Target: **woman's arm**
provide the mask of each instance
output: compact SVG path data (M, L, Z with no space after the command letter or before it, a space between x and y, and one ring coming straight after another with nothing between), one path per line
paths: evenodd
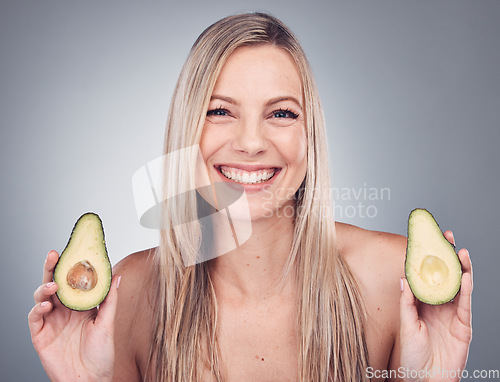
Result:
M399 303L400 293L399 280L404 274L404 265L406 245L406 237L399 235L382 232L365 230L354 226L337 223L337 234L339 250L348 263L357 280L367 313L367 320L365 324L365 337L369 354L369 368L366 374L374 382L386 381L385 375L390 371L389 366L391 355L397 351L395 344L399 330Z
M150 302L150 293L148 289L148 278L151 273L151 257L154 250L145 250L128 256L115 265L113 272L122 275L115 322L115 360L113 381L142 382L147 366L147 362L151 343L152 306Z

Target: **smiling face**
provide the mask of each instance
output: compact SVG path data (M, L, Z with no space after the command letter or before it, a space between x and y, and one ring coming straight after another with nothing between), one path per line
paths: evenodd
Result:
M300 74L291 56L286 52L270 44L241 47L233 52L224 65L218 78L211 98L202 134L200 148L212 182L225 182L229 185L243 186L248 199L252 221L264 217L277 216L277 210L287 208L294 203L293 196L304 179L307 165L307 142L303 108L303 94Z

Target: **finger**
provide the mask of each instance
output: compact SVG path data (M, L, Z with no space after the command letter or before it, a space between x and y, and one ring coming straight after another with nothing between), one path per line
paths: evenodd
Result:
M420 326L419 322L417 309L415 303L415 297L411 291L406 278L401 278L402 291L400 298L400 314L401 328L403 332L410 333L417 330Z
M48 313L52 310L53 304L49 301L45 301L35 305L31 310L28 316L28 323L32 338L36 336L42 329L44 324L44 315Z
M36 304L38 304L44 301L46 301L50 300L51 296L55 294L58 288L57 284L53 282L49 282L40 286L37 289L34 293L34 300Z
M455 245L455 242L453 232L449 230L448 230L443 233L443 234L448 241L452 244Z
M44 266L42 282L44 284L51 282L53 279L53 273L54 269L59 257L59 255L56 251L52 250L47 254L47 257L44 264Z
M121 278L121 276L115 275L113 277L109 292L106 298L99 306L98 313L94 323L97 325L103 325L109 332L113 333L114 327L114 322L116 310L118 299L118 289Z
M463 324L467 326L471 326L471 304L472 282L472 277L470 273L464 273L462 276L461 288L459 294L458 304L457 309L457 315L459 319Z
M472 266L469 253L468 250L463 248L457 254L460 260L462 267L463 274L464 273L470 273L472 276Z
M472 266L469 253L467 249L461 249L458 254L462 267L463 274L462 275L462 280L459 295L457 301L457 315L461 322L465 325L470 326L471 322L471 296L473 288L473 275Z

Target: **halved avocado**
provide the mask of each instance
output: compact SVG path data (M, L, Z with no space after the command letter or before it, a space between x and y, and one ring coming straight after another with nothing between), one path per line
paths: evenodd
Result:
M82 311L89 310L96 307L104 300L108 293L111 285L112 271L106 248L102 222L98 215L93 213L86 213L79 218L74 227L68 242L60 256L54 271L54 280L58 286L57 296L63 305L73 310Z
M416 298L425 303L433 305L443 304L454 299L460 288L462 272L461 264L453 246L444 236L432 214L424 209L415 209L410 213L408 221L408 236L405 267L406 278L411 290Z

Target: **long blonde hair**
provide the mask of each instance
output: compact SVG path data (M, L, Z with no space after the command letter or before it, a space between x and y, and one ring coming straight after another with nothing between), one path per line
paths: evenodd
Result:
M234 50L242 46L261 44L271 44L289 53L296 63L302 78L308 146L307 152L308 164L306 176L296 195L296 211L294 237L285 273L296 267L299 300L297 304L297 328L300 340L298 359L300 381L315 382L366 380L365 372L368 362L364 331L365 312L355 279L338 253L335 244L335 232L330 195L330 183L324 121L318 94L311 70L304 53L296 38L278 19L262 12L228 16L208 27L195 42L183 68L176 86L170 108L165 134L164 151L170 153L199 143L210 98L221 68ZM200 379L200 361L208 366L217 381L224 381L224 375L216 339L217 327L217 302L207 263L185 266L180 252L196 255L201 243L201 231L194 220L189 228L175 223L185 219L185 214L197 209L188 196L184 203L165 202L164 206L160 245L156 253L157 268L155 273L153 338L147 379L159 381L193 382ZM196 163L196 153L186 150L164 166L164 191L170 195L195 187L194 170Z

